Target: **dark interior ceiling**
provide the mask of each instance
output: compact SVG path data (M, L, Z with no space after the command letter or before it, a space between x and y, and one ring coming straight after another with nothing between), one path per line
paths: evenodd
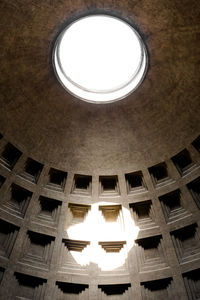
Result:
M58 1L42 0L38 1L24 0L2 0L0 4L1 36L0 64L1 68L0 130L6 139L32 158L61 169L72 170L85 173L110 173L122 170L138 170L169 158L181 150L197 137L200 131L200 103L199 99L200 91L199 61L200 53L200 8L199 1L193 0L175 0L171 1L159 0L88 1ZM145 79L138 90L124 100L109 104L99 105L84 102L70 95L61 87L54 74L51 61L51 53L54 40L68 19L83 13L96 12L104 10L126 18L136 26L143 38L149 53L149 68Z

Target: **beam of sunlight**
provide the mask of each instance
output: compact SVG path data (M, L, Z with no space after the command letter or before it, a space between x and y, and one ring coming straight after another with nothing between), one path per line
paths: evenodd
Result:
M99 205L107 205L109 204L104 202L100 202L92 205L91 209L82 223L72 225L68 227L67 232L69 239L90 241L90 245L85 248L82 252L71 251L71 254L78 264L82 265L87 265L90 263L94 263L98 265L101 270L105 271L112 270L121 266L124 264L130 250L134 246L134 241L137 237L139 232L139 228L135 224L128 209L122 206L122 209L119 214L118 218L116 222L106 222L102 214L99 210ZM104 250L97 242L105 242L107 241L111 242L114 241L126 241L126 243L120 251L116 253L109 253ZM118 203L112 203L112 205L117 204Z

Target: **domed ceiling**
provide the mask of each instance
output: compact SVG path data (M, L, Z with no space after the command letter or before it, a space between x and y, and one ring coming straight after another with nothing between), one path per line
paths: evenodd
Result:
M194 0L172 1L161 0L121 1L46 1L2 0L0 5L1 33L1 63L0 130L4 137L22 151L31 157L43 163L51 164L57 168L87 173L112 173L122 170L130 171L144 168L167 159L181 150L198 136L200 131L200 104L199 97L200 93L199 66L200 44L200 7L199 2ZM122 100L114 103L97 105L82 101L67 93L59 83L54 73L51 59L54 42L61 30L68 22L83 14L100 12L104 11L126 19L138 30L144 41L148 50L149 62L147 74L142 84L133 94Z

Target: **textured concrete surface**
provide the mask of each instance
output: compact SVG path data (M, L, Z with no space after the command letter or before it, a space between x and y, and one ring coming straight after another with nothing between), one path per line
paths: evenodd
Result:
M11 1L1 1L1 80L1 102L0 129L6 138L32 157L41 162L53 163L55 167L87 173L95 172L112 173L122 169L129 170L138 169L155 164L172 156L182 149L199 134L199 114L200 110L199 99L199 17L200 7L198 1L144 1L53 1L19 1L15 2ZM113 13L129 20L138 30L143 38L149 53L149 69L143 83L137 91L122 101L107 105L96 105L83 102L70 95L60 86L53 72L51 60L51 53L55 38L68 21L83 13L103 11Z

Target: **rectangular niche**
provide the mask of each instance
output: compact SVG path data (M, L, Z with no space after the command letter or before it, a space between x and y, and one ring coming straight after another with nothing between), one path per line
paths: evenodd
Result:
M148 169L151 176L152 181L155 187L158 188L173 182L173 179L169 177L166 163L164 162L153 166Z
M180 190L178 189L159 197L159 201L160 199L162 209L167 223L171 223L172 222L177 221L190 215L191 215L189 212L184 209L182 202L182 195Z
M2 281L5 269L1 267L0 268L0 283L1 285L1 281Z
M188 184L187 183L187 188L188 188L195 202L199 209L200 209L200 177L198 177L198 178L194 180Z
M30 265L30 264L40 269L49 269L50 264L55 241L55 237L50 236L43 234L31 231L28 231L26 235L25 241L23 246L21 255L20 262L24 264Z
M90 209L91 211L91 205L77 204L73 203L69 203L68 206L72 214L72 222L70 223L80 223L84 221L89 211Z
M129 204L129 206L132 210L135 223L141 230L144 229L149 229L157 226L155 222L155 212L151 200L147 200L145 201L134 203Z
M199 153L200 151L200 136L198 136L192 143L192 144L196 149Z
M11 253L17 237L19 229L19 227L0 219L0 256L4 257L9 258L9 257Z
M68 282L64 282L56 281L57 290L56 291L56 299L68 299L68 297L70 297L70 295L79 295L83 297L84 299L88 299L89 298L88 289L89 289L89 285L87 284L81 284ZM72 298L74 299L80 299L79 297L77 298ZM84 298L84 296L88 296L87 298ZM64 295L66 298L62 298Z
M1 152L0 162L1 164L10 170L12 170L14 166L22 154L22 152L16 148L16 147L9 143L5 146L5 147L2 153Z
M0 139L4 138L3 137L3 136L0 132Z
M148 189L147 188L143 178L143 175L141 171L138 171L136 172L125 174L126 184L127 188L127 192L128 194L144 192Z
M180 263L190 262L200 258L200 247L199 230L197 225L196 223L191 225L190 225L171 232L171 235L178 259Z
M1 175L0 176L0 189L4 183L6 179L6 178Z
M60 252L59 258L60 257L59 261L60 267L60 272L65 273L69 273L70 271L70 274L76 273L77 275L77 271L80 274L86 274L86 266L81 264L77 263L72 254L71 251L75 251L79 255L83 254L80 252L84 251L84 249L90 245L90 242L88 241L73 240L67 239L62 239L62 240Z
M108 296L117 295L127 295L131 296L129 292L131 288L131 284L130 283L126 283L124 284L110 284L102 285L98 285L98 287L101 291L103 293Z
M28 158L25 164L24 168L24 172L21 173L20 176L29 181L33 183L37 183L39 177L44 165L30 158Z
M156 299L177 299L177 297L175 287L172 278L170 277L171 278L167 278L145 282L140 283L141 287L142 297L143 300Z
M101 211L104 218L106 222L116 222L120 214L120 212L122 208L122 206L120 205L102 205L104 206L99 206L99 210Z
M52 168L51 168L49 172L49 181L46 186L46 188L57 191L64 191L64 189L67 177L67 172L66 172Z
M136 250L137 252L138 260L140 264L140 271L143 272L153 271L159 269L157 270L162 269L167 267L166 259L165 258L163 248L163 242L162 237L163 236L159 235L158 236L154 236L138 239L135 241L137 246Z
M83 175L75 174L74 177L72 188L72 194L86 195L91 195L92 189L92 176Z
M116 196L120 194L119 189L118 177L116 176L99 176L99 182L100 196Z
M183 176L187 174L193 170L196 166L192 161L189 153L188 150L184 149L176 155L171 158L176 167L179 172L181 176Z
M26 211L30 201L30 199L32 196L32 192L29 191L13 183L11 186L10 191L10 197L7 201L3 203L3 207L2 208L11 214L19 217L24 218Z
M73 251L82 252L84 249L85 248L89 245L90 245L90 242L88 241L73 240L69 239L63 239L62 242L69 251Z
M98 242L99 245L108 253L116 253L120 252L122 248L123 248L126 243L126 241L108 241L104 242Z
M27 300L30 299L39 300L43 300L44 298L46 288L46 284L47 280L42 278L37 277L28 275L21 273L16 272L14 273L15 279L15 288L11 289L13 290L13 297L15 297L11 299L21 299Z
M54 227L58 225L59 218L61 209L62 202L51 198L43 197L45 196L40 196L39 199L40 209L37 215L36 220L44 225L48 226L52 226Z
M200 269L197 269L183 274L183 278L186 289L187 290L188 298L189 299L197 300L200 299Z

